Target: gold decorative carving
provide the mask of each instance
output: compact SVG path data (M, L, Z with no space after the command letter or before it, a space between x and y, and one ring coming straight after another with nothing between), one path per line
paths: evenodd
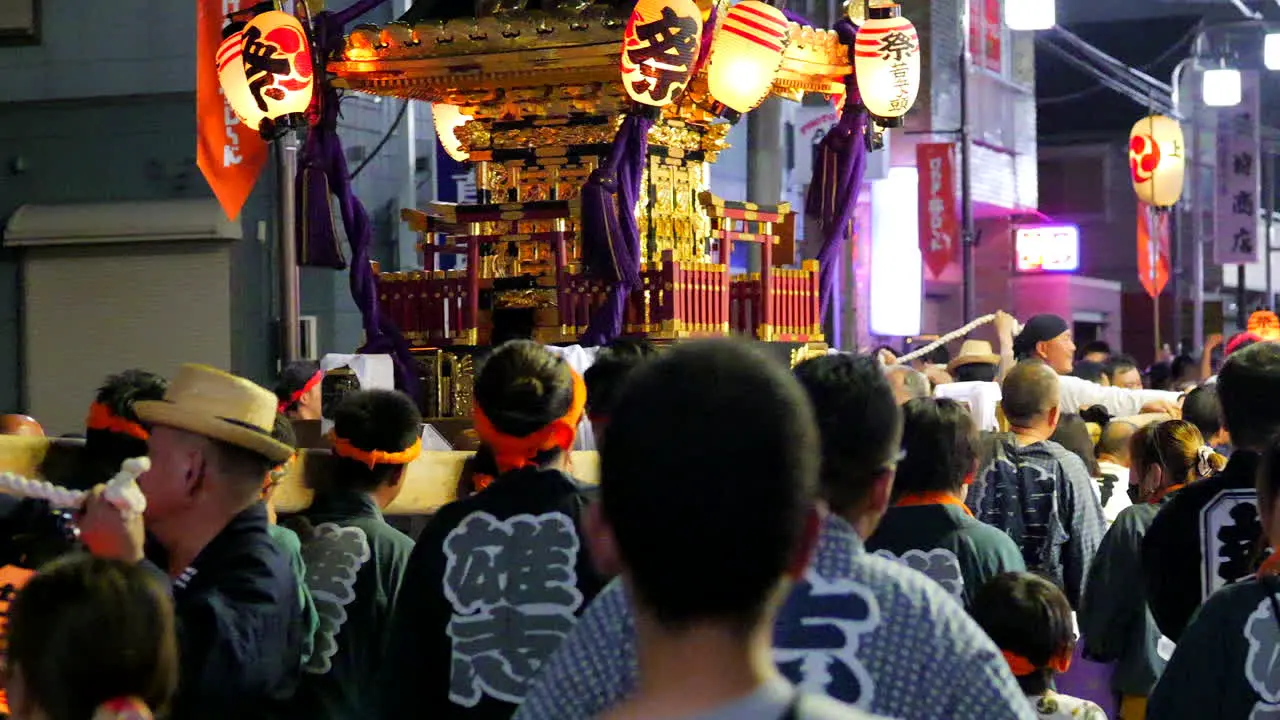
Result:
M493 299L495 309L520 309L553 308L557 306L556 289L523 289L521 290L514 290L495 292Z

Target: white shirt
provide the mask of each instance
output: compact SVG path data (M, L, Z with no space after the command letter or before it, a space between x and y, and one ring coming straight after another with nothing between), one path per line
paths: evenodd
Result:
M1129 482L1130 469L1107 461L1099 461L1099 468L1101 473L1115 476L1118 480L1109 499L1103 506L1103 511L1108 523L1113 523L1121 511L1132 504L1127 491ZM1100 498L1101 492L1101 487L1099 483L1094 483Z
M1082 408L1099 405L1105 408L1113 417L1125 417L1139 415L1146 404L1157 401L1177 402L1180 394L1176 392L1153 390L1135 390L1113 387L1105 387L1084 379L1065 375L1059 375L1060 395L1060 408L1063 413L1078 414Z

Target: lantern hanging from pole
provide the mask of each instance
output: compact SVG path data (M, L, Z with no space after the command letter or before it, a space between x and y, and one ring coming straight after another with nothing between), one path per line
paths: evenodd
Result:
M747 113L759 106L769 94L776 74L781 65L788 40L788 21L782 11L759 0L742 0L727 12L716 31L711 47L707 75L709 92L717 102L737 113Z
M265 115L258 107L250 91L242 59L244 23L234 23L226 27L223 32L224 38L217 52L217 70L219 83L227 103L240 121L255 131L260 131Z
M630 98L640 104L655 107L662 107L672 103L684 89L692 74L701 44L702 14L693 0L638 0L625 30L621 60L621 72L624 87Z
M287 13L273 10L259 14L248 23L243 32L243 67L252 101L267 120L286 125L299 122L298 116L304 115L310 106L314 89L314 69L309 40L300 20Z
M456 131L473 118L471 116L463 114L457 106L445 104L432 104L431 109L436 132L443 149L451 158L459 162L469 161L469 153L463 148L462 143L456 136Z
M914 25L901 15L901 7L895 4L884 6L871 6L868 11L868 18L857 31L855 43L855 71L859 90L864 106L882 127L899 127L903 116L915 103L920 83L921 60L919 39Z
M1132 128L1129 144L1129 164L1135 193L1141 201L1157 208L1169 208L1177 203L1183 191L1185 167L1184 137L1178 121L1167 116L1153 115L1138 121Z

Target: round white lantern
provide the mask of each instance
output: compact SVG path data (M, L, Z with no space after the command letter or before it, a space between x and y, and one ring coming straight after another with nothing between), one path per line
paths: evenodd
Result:
M469 158L469 153L463 148L462 143L456 136L456 130L465 124L473 118L462 113L457 106L445 104L433 104L431 108L435 129L442 147L451 158L459 162L466 162Z
M1183 190L1186 159L1183 133L1177 120L1163 115L1152 115L1138 121L1131 131L1129 145L1129 163L1133 185L1138 198L1143 202L1158 208L1167 208L1177 204Z
M914 104L919 89L921 68L920 45L915 26L901 15L901 6L870 7L868 18L857 31L855 43L855 73L863 103L879 124L885 127L901 126L901 118Z

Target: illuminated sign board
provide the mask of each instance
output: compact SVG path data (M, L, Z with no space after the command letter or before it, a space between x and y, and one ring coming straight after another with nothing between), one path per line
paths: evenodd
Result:
M1015 268L1018 272L1033 273L1058 272L1073 272L1079 269L1079 230L1077 226L1069 225L1022 226L1015 229Z

